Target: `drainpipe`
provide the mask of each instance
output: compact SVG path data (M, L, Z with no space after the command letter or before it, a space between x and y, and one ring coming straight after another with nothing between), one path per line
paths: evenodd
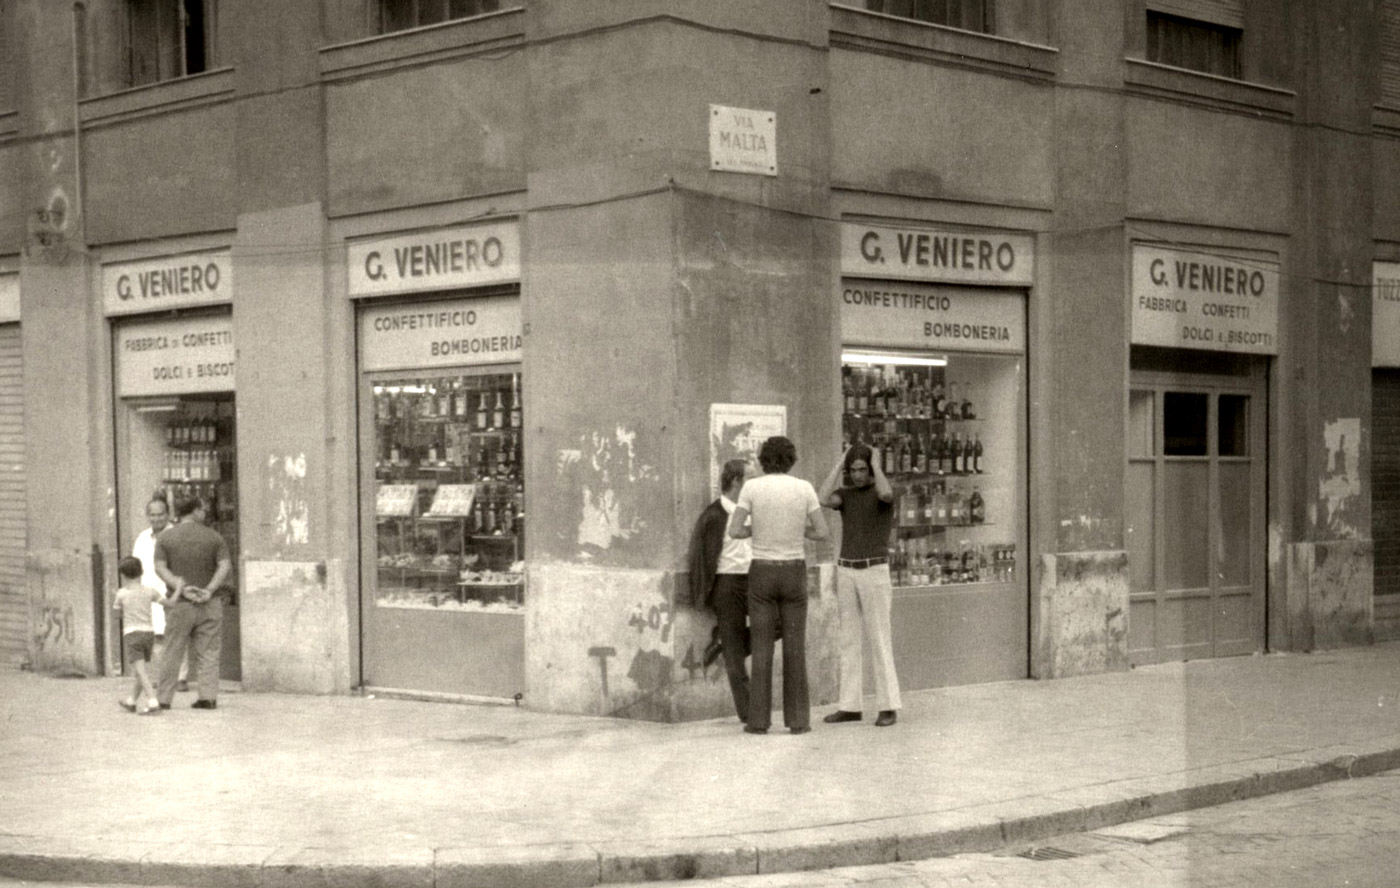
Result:
M84 185L82 169L82 137L80 103L82 96L82 41L84 30L83 26L86 9L84 0L77 0L73 3L72 30L72 66L73 90L72 107L74 134L74 161L75 183L74 189L75 209L75 233L80 243L85 246L85 218Z

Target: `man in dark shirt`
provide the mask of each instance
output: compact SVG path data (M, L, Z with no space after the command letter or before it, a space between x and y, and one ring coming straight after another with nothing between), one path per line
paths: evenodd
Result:
M823 482L818 494L824 504L842 514L842 539L836 574L837 595L841 626L839 693L839 709L823 718L828 724L862 719L863 681L863 636L868 636L871 645L878 713L876 726L894 725L901 702L891 643L891 610L892 588L888 559L888 544L894 516L893 489L881 468L879 454L870 447L860 444L849 447ZM843 471L849 476L850 485L836 489Z
M217 704L222 631L222 598L219 591L231 572L231 560L227 544L217 532L205 526L205 503L197 496L178 498L175 504L176 524L166 529L156 540L154 558L156 571L176 602L166 608L166 644L161 658L157 694L161 708L169 708L176 688L180 663L185 658L187 646L193 644L198 697L191 707L198 709L215 709Z

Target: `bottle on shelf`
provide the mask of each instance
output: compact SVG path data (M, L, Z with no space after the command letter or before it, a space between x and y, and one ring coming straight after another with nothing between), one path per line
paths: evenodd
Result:
M963 462L964 456L961 436L961 432L953 432L949 446L949 470L950 474L961 474L964 466Z
M454 418L465 421L469 413L469 408L468 395L467 391L458 384L454 384L453 391L453 414Z
M912 466L912 471L921 475L927 474L928 470L928 454L923 442L923 437L919 434L915 434L912 441L913 453L911 458Z
M483 391L479 393L477 406L475 427L479 430L484 430L488 428L489 414L489 410L487 402L487 393Z
M854 374L851 368L847 367L844 369L842 381L843 399L843 411L848 414L856 412L856 399L855 386L853 378Z
M907 474L912 471L912 454L907 436L900 438L898 454L898 471L902 473Z
M948 387L949 391L948 399L943 416L946 419L957 419L960 417L961 403L959 396L959 385L954 382L950 382Z
M495 395L495 402L492 409L491 420L492 428L503 428L505 421L505 408L502 390L497 389Z
M933 384L932 399L932 410L933 418L940 419L945 417L947 408L947 401L943 381L939 380Z
M982 459L984 451L983 445L980 439L980 433L974 435L974 439L972 449L972 472L979 474L983 472Z
M947 441L943 432L939 431L934 431L933 451L935 468L938 475L943 475L947 473L947 462L948 454Z
M973 491L968 500L968 522L972 524L980 524L985 523L986 517L985 502L978 488L974 486Z
M962 419L970 420L975 418L975 413L973 403L971 399L971 385L964 382L963 389L963 399L960 406L960 414Z
M522 410L520 390L520 374L512 374L512 382L511 403L510 407L509 424L511 428L516 429L520 428L522 423Z

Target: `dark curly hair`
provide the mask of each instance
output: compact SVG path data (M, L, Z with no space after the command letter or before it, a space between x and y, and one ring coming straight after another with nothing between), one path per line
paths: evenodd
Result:
M758 457L760 465L765 473L785 473L797 462L797 453L796 448L792 441L784 436L773 436L766 439L762 446Z
M849 472L851 465L856 461L864 461L868 467L873 471L873 451L868 445L862 444L856 444L850 448L844 461L844 470Z

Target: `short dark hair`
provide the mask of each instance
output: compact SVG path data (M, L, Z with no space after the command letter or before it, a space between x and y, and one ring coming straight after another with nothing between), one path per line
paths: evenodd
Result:
M759 463L765 473L785 473L797 462L797 452L795 446L791 440L784 436L773 436L766 439L761 447L759 455Z
M124 579L136 579L142 577L144 570L141 560L133 556L124 556L118 563L118 575Z
M175 503L174 512L177 519L184 518L204 506L204 501L199 495L192 495L177 496Z
M720 490L728 490L735 481L743 479L747 472L747 462L742 459L733 459L726 462L723 467L720 478Z
M844 470L848 472L855 461L864 461L869 469L873 470L873 451L868 445L862 444L856 444L849 449L844 462Z

